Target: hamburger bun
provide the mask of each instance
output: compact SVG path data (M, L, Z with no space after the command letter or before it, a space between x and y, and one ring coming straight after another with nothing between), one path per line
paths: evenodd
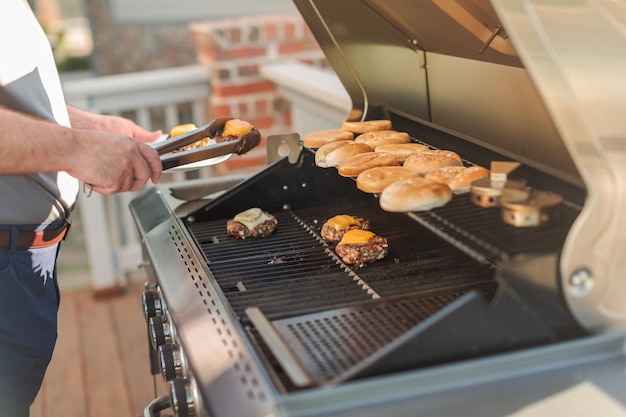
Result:
M378 131L375 131L364 133L356 137L355 141L357 142L366 144L375 150L378 146L386 144L404 144L410 142L410 136L405 132L399 132L392 130L382 130Z
M335 129L336 130L330 130L323 130L311 132L305 135L302 139L303 145L308 148L317 149L326 144L332 142L343 140L354 140L354 134L348 131Z
M346 159L359 154L372 152L371 148L365 144L361 143L356 143L352 141L352 142L345 144L330 152L326 155L325 159L325 163L327 167L335 167L337 166Z
M435 182L441 182L450 185L453 179L462 172L466 170L467 168L463 166L454 165L452 166L447 166L436 168L432 170L427 172L424 176L424 178Z
M385 130L392 130L392 123L388 120L368 120L370 121L348 122L344 122L340 129L358 134L374 131Z
M355 177L365 170L376 167L385 166L398 166L399 164L393 155L389 154L370 151L368 152L352 156L343 160L337 165L338 173L343 176L348 177ZM360 144L366 146L368 145Z
M368 169L357 175L356 182L357 188L365 192L378 194L387 186L399 180L411 177L418 177L420 176L419 172L399 166L382 166Z
M424 211L445 205L452 199L452 192L449 186L443 183L434 182L418 177L411 177L393 183L386 187L382 192L379 199L380 207L384 210L390 212L399 212Z
M410 156L414 154L429 150L429 148L425 145L414 143L394 143L390 144L383 144L376 147L375 151L389 153L393 154L400 163L402 163Z
M315 162L317 166L324 168L328 167L326 160L328 154L341 147L348 144L354 143L354 141L348 140L337 141L328 143L320 147L315 153Z
M446 166L459 166L463 165L460 156L452 151L442 150L428 150L409 156L404 162L405 167L417 170L424 175L429 171L438 168Z
M473 166L467 168L463 171L454 177L454 178L449 184L451 189L454 194L460 194L469 192L471 183L479 179L490 176L490 172L488 169L478 166Z

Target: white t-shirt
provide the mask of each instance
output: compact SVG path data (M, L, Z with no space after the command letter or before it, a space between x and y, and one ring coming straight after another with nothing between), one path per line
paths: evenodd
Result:
M70 123L60 81L49 41L25 0L0 0L0 104L5 107L50 120L69 127ZM11 224L35 225L49 223L64 216L63 212L73 205L77 196L79 185L78 181L63 172L25 176L11 175L0 176L0 225Z

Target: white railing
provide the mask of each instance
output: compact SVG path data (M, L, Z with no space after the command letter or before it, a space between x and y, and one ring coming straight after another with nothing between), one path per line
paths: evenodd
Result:
M67 103L98 113L122 115L134 118L141 126L150 129L166 129L182 122L192 122L199 125L206 122L206 104L209 96L208 71L202 66L182 67L64 82ZM128 205L137 193L123 193L112 196L104 196L94 193L90 197L80 196L80 213L84 229L92 279L91 286L96 291L119 286L121 275L135 270L141 259L141 249L136 230ZM278 95L290 102L292 115L292 131L303 133L317 130L338 128L350 112L351 101L343 86L332 71L295 63L283 63L263 66L261 75L274 83ZM184 181L188 184L202 180L211 176L211 171L208 167L193 172L192 182L183 171L165 175L161 182L170 185ZM191 112L191 120L181 120L180 105L186 105ZM156 127L154 120L155 109L161 117Z

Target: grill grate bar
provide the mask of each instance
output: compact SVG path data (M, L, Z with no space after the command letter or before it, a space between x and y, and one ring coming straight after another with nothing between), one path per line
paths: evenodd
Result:
M472 289L477 289L489 298L493 295L495 284L492 282L479 287L461 287L451 290L408 296L387 300L378 300L350 307L273 321L272 323L292 352L297 352L299 361L317 385L323 385L339 378L345 373L393 340Z
M311 207L292 212L273 213L279 222L276 232L268 238L237 240L227 235L225 225L227 220L211 221L190 225L190 230L202 249L212 273L222 288L236 312L245 320L243 313L247 307L258 307L271 319L344 306L381 296L386 297L478 284L494 279L492 264L481 264L428 231L405 215L382 212L375 199L367 201L333 206ZM389 239L390 249L387 258L361 268L345 266L334 253L334 245L325 242L320 238L321 227L328 218L343 213L363 217L370 221L371 230Z

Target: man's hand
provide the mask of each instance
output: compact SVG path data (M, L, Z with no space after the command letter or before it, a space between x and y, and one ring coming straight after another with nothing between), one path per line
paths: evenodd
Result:
M142 187L149 178L156 184L162 172L162 166L158 153L145 143L154 143L161 135L161 131L151 132L139 126L131 120L117 116L96 114L68 106L68 110L73 128L80 139L80 147L86 155L90 155L90 165L78 162L69 173L85 183L90 185L94 191L104 194L111 194L123 191L133 191ZM127 138L133 139L135 143L130 142ZM87 137L82 133L89 132ZM104 141L104 143L95 143L99 141Z
M53 122L26 115L0 106L0 175L28 175L45 172L65 171L77 179L92 187L94 191L105 194L127 191L134 191L142 187L150 178L155 184L159 179L163 169L158 152L144 142L154 141L161 132L148 132L129 120L120 117L98 115L76 109L72 109L72 122L76 121L78 127L68 128Z
M123 135L94 130L75 131L78 139L73 166L67 170L69 174L89 185L93 190L102 194L113 194L119 192L139 190L149 179L156 184L163 170L159 155L151 146Z
M151 132L139 126L131 120L118 116L94 114L83 110L68 106L68 110L73 128L99 130L122 134L142 142L149 143L153 143L161 136L162 132L158 131Z

